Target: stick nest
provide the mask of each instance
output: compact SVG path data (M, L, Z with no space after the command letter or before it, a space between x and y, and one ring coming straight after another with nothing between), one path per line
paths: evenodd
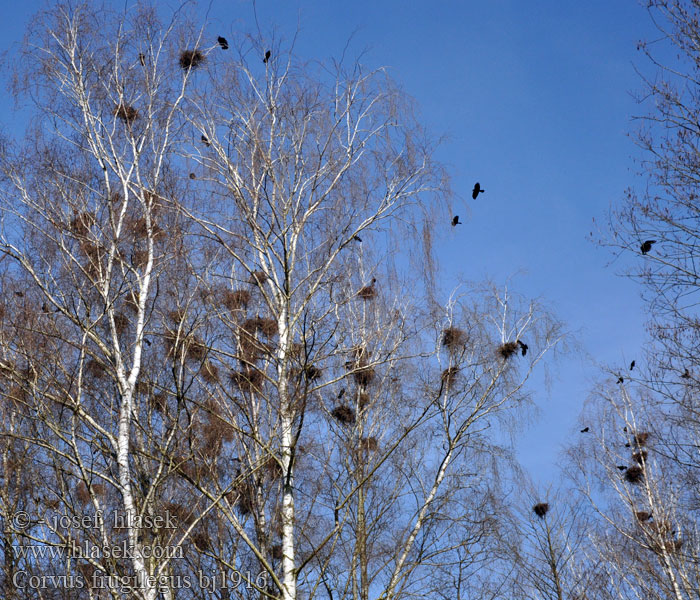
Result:
M331 415L339 422L343 425L351 425L355 423L356 417L355 412L350 406L346 405L340 405L332 410Z
M540 518L544 518L549 510L549 503L538 503L533 506L533 512Z
M195 69L203 64L206 60L204 54L198 48L193 50L185 50L181 52L179 59L179 65L184 70Z
M497 351L500 356L505 360L510 358L517 353L519 347L517 342L506 342L498 347Z

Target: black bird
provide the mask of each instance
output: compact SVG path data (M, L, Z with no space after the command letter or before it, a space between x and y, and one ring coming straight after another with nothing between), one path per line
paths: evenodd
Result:
M626 426L624 428L623 426L623 431L625 432L629 431L628 430Z
M362 243L362 239L357 235L354 235L353 238L353 240L358 241L356 242Z
M141 66L145 66L145 56L143 53L139 53L138 58L141 65Z
M617 382L615 383L619 384L624 383L624 378L621 376L619 376Z
M344 395L346 391L346 389L344 388L342 388L339 393L337 397L337 399L341 399Z
M196 177L195 173L190 173L189 176L189 178L193 180L197 178Z
M485 192L485 190L481 188L480 183L476 182L473 188L472 193L472 198L476 200L479 194Z
M24 297L24 293L20 291L16 291L14 292L16 296L21 298Z
M579 433L584 433L589 432L589 428L588 426L583 429L579 431L581 432Z
M271 51L269 50L267 50L265 54L265 56L263 60L263 63L267 63L271 55Z
M686 368L684 372L681 376L681 378L688 379L686 378L690 378L690 374L688 369Z
M625 446L627 448L631 447L631 444L630 443L626 443Z
M618 470L623 471L627 469L627 466L623 465L618 465L617 468Z
M529 347L528 345L523 342L519 340L517 340L517 342L521 349L521 352L522 356L525 356Z
M222 36L218 36L217 41L220 46L223 50L227 50L229 48L227 40L223 37Z
M209 140L207 136L203 134L201 136L201 141L208 147L211 145Z
M146 345L150 347L151 346L151 342L148 338L144 338L144 343L145 341Z
M641 245L641 253L644 255L648 253L652 248L652 245L656 243L656 240L645 240Z
M463 224L459 221L459 216L457 215L455 215L452 220L452 225L453 227L459 224Z
M632 371L634 368L636 364L636 362L634 359L630 364L629 370Z

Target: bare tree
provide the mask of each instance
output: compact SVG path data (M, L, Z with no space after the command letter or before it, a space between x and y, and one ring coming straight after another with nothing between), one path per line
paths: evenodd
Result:
M358 64L307 64L278 44L263 64L263 39L241 37L227 54L178 10L168 22L146 5L122 14L60 4L37 17L15 80L19 95L30 99L38 117L29 143L4 143L1 247L10 302L5 301L0 362L12 414L23 426L3 432L42 465L42 499L33 509L41 518L20 532L32 544L61 550L60 571L84 578L84 597L194 598L265 597L393 598L439 593L429 578L438 567L446 574L484 564L498 531L498 466L507 453L489 432L505 428L528 407L527 378L562 337L561 327L539 305L495 286L460 290L440 303L431 245L436 223L447 222L445 175L431 157L432 142L413 117L410 103L381 70L368 71ZM130 550L125 557L110 551L123 543ZM64 580L56 593L76 594ZM62 514L87 520L51 520ZM18 509L7 503L5 517Z

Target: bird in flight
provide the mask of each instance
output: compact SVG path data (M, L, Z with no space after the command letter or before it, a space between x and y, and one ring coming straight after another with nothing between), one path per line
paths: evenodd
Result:
M583 429L579 431L581 432L579 433L584 433L589 432L589 428L590 429L588 426Z
M204 145L208 147L211 145L209 140L207 136L203 134L201 136L201 140Z
M271 55L271 51L269 50L267 50L264 57L263 62L263 63L267 63Z
M520 340L517 340L517 342L521 349L521 352L522 356L525 356L529 347L529 346Z
M630 364L629 371L633 370L636 364L636 362L634 359Z
M462 224L459 220L459 215L455 215L452 220L452 225L453 227L457 225Z
M227 50L229 46L227 41L226 38L222 37L223 36L218 36L217 41L220 46L223 50Z
M485 190L481 188L480 183L476 182L473 188L472 193L472 198L476 200L479 194L485 192Z
M652 249L652 245L656 243L656 240L645 240L641 245L641 252L644 256L645 255Z

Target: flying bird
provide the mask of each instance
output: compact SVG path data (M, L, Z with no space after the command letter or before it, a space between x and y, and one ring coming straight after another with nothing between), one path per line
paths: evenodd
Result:
M652 245L656 243L656 240L645 240L641 245L641 252L644 256L645 255L652 249Z
M203 142L205 146L209 147L211 144L208 138L205 134L202 134L201 137L202 144Z
M485 190L481 188L480 183L476 182L473 188L472 193L472 198L476 200L479 194L485 192Z
M521 352L522 356L525 356L529 347L529 346L520 340L517 340L517 342L521 349Z
M141 65L141 66L145 66L145 56L143 53L139 53L138 58Z
M271 55L271 51L269 50L267 50L265 54L265 56L263 60L263 63L267 63Z
M220 46L222 50L226 50L229 48L227 40L223 37L222 36L218 36L217 41Z
M452 225L453 227L459 224L463 224L459 221L459 215L455 215L452 220Z
M636 362L634 359L630 364L629 370L632 371L634 368L636 364Z
M589 428L590 429L588 426L583 429L579 431L581 432L579 433L584 433L589 432Z

